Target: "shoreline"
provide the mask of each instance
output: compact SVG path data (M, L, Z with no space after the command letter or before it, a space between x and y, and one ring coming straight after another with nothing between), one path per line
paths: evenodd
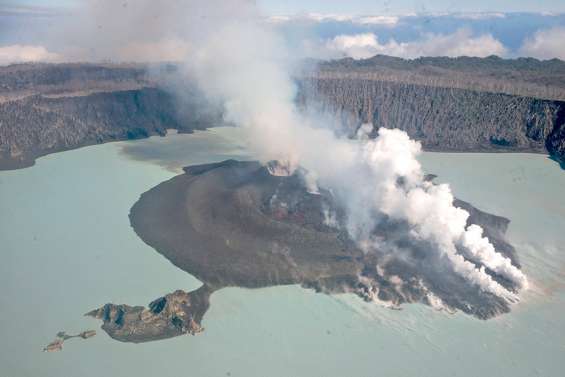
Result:
M31 155L22 159L18 159L0 158L0 171L10 171L28 168L34 166L38 160L49 155L71 151L87 147L112 143L119 142L130 141L145 140L154 137L165 137L168 135L161 135L156 132L146 137L127 138L127 136L110 140L99 142L88 142L79 144L75 146L56 148L52 150L39 152L41 153ZM170 129L177 131L173 134L191 134L197 131L206 131L208 128L202 129L186 130Z
M158 133L151 134L146 137L132 138L125 137L99 142L89 142L70 147L64 147L42 152L27 156L22 159L0 158L0 171L11 171L33 167L39 159L54 154L66 152L92 146L118 142L147 140L153 138L164 138L170 136L187 134L189 135L198 132L202 132L209 131L215 128L228 127L234 126L213 126L200 129L187 130L183 129L181 130L174 128L168 129L167 134L161 135ZM558 157L550 154L545 150L537 149L508 149L507 147L487 148L477 148L461 150L436 148L426 148L422 147L422 152L426 153L465 154L478 154L482 153L489 154L522 154L542 155L554 161L565 171L565 161L561 161Z

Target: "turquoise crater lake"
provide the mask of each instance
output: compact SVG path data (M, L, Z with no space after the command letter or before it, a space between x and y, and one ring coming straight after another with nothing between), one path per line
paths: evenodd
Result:
M44 157L28 169L0 172L0 284L4 290L0 296L0 372L6 376L219 376L474 376L480 375L557 376L564 370L565 300L565 172L546 156L529 154L458 154L426 153L420 158L427 172L439 175L438 182L450 182L456 195L481 209L510 218L509 239L515 245L532 286L511 313L487 322L458 313L450 314L419 305L407 305L400 312L365 303L350 295L331 297L293 286L251 290L232 288L216 292L204 321L205 333L138 345L115 342L99 329L100 322L82 314L107 302L141 305L176 289L193 290L201 283L171 264L137 237L129 225L128 212L141 193L176 174L181 166L233 158L250 159L236 128L216 128L209 131L94 146ZM96 338L69 340L60 353L41 353L42 349L61 329L74 334L87 329L98 329Z

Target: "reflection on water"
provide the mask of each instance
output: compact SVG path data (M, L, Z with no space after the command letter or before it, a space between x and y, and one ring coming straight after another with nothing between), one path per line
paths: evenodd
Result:
M563 335L565 331L564 309L565 202L562 198L565 175L555 163L544 156L524 154L423 154L422 160L426 170L439 175L438 181L451 181L455 194L480 208L512 219L509 234L534 285L513 313L485 322L460 314L451 315L419 305L406 306L401 312L385 309L347 295L330 297L292 286L253 290L230 288L213 294L211 308L204 320L205 333L194 337L187 336L140 345L126 344L111 340L103 331L88 341L65 344L62 353L41 353L42 348L60 329L72 333L99 326L99 322L81 315L107 302L143 304L175 289L194 290L200 283L175 267L138 239L129 225L127 213L142 192L170 177L184 165L233 158L248 158L236 130L223 128L205 132L95 146L43 157L33 168L0 173L0 285L3 289L0 299L0 369L5 376L183 376L474 376L479 375L558 376L565 367Z
M182 173L182 167L192 164L207 163L211 161L221 161L231 158L236 158L241 160L250 159L241 136L241 129L234 127L219 127L204 131L196 131L192 134L179 134L174 131L169 137L156 137L122 144L122 152L132 159L155 163L175 173Z

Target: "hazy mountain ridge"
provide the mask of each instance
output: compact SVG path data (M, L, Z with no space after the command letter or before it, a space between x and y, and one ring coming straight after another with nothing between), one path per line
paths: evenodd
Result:
M345 133L352 134L363 123L372 123L376 127L396 127L407 131L410 136L421 141L426 149L444 151L509 151L548 152L558 159L565 160L565 65L561 60L540 61L531 59L506 60L494 57L484 58L425 58L410 60L381 56L363 60L345 59L327 62L310 62L309 68L296 75L298 90L297 100L303 108L320 109L337 117L345 127ZM168 127L186 132L219 124L219 110L206 105L206 101L191 87L185 88L174 80L175 65L105 64L74 63L70 64L24 64L0 67L0 170L29 166L37 157L54 152L102 142L164 134Z
M151 80L146 66L141 65L72 63L56 64L33 64L18 64L4 67L0 67L0 103L11 101L38 94L51 97L68 96L82 96L98 92L140 89L146 87L154 87L156 84L155 80Z
M484 58L472 57L449 58L445 57L426 57L410 60L394 57L381 55L377 55L369 59L355 60L350 58L321 62L312 62L314 69L304 75L318 78L353 79L394 82L437 87L456 88L533 97L542 99L565 100L565 62L555 59L542 61L532 58L504 59L494 56Z
M75 148L86 145L118 140L139 138L157 134L164 135L168 127L186 131L193 130L178 119L172 95L154 88L142 88L144 89L96 93L83 96L50 98L37 95L16 101L12 101L0 104L1 119L0 124L0 167L13 168L29 166L36 157L49 153Z
M0 169L12 169L32 165L37 157L50 153L103 142L147 137L153 135L164 135L169 127L185 133L204 126L191 113L191 106L169 92L161 89L148 73L149 67L140 65L48 64L24 64L0 68Z
M441 151L509 151L542 152L547 150L557 155L562 155L563 141L556 130L563 128L563 114L565 110L565 102L470 90L427 86L383 81L353 79L309 78L301 81L301 100L304 107L318 107L323 112L333 113L346 127L348 134L354 134L360 124L371 123L376 127L399 128L406 131L411 137L421 141L425 149Z

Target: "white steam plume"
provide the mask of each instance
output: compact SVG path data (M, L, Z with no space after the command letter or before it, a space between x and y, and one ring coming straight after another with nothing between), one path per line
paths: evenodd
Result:
M410 140L406 133L400 130L380 129L377 138L373 140L363 137L356 142L340 139L317 123L316 119L300 114L294 104L296 89L290 76L288 56L282 40L258 16L250 4L238 17L224 18L196 47L196 53L190 64L191 71L198 79L201 87L207 95L224 100L227 119L243 127L247 132L250 148L264 161L277 159L291 166L300 165L317 176L320 185L331 189L347 207L350 233L357 242L364 245L370 238L370 231L376 224L379 213L411 224L414 236L433 244L452 266L454 271L482 289L511 301L517 300L516 296L494 280L485 271L484 267L478 268L458 253L458 248L464 248L470 259L482 263L490 269L523 287L527 284L525 277L509 260L495 251L491 243L482 236L482 229L475 225L465 227L469 214L453 205L453 197L447 185L435 185L425 181L421 167L416 158L421 149L419 143ZM399 178L405 183L399 185Z
M410 139L404 131L381 128L376 139L365 141L356 160L363 169L361 178L345 190L345 196L354 195L356 200L349 208L349 215L353 221L362 219L366 226L361 232L359 224L353 224L352 229L358 241L366 241L370 236L369 232L374 226L372 213L376 211L384 213L394 219L406 221L411 225L415 236L436 245L441 254L450 262L455 271L483 289L514 302L518 298L490 277L483 268L476 268L474 264L466 260L457 252L459 247L463 247L472 260L480 263L522 287L527 287L527 281L524 275L513 265L509 259L496 252L492 244L482 236L482 228L476 225L466 226L469 213L453 205L454 198L447 184L435 185L425 180L421 167L416 158L420 151L420 144ZM368 185L369 190L359 189L359 182ZM401 177L404 182L401 186L397 183Z

